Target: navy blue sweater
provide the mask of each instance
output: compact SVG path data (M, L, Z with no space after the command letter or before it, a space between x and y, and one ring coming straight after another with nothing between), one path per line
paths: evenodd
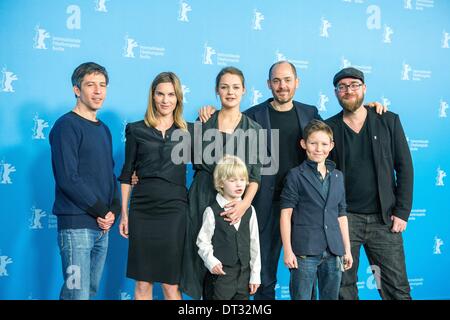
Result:
M120 199L116 179L113 171L114 163L112 156L112 141L111 134L107 126L101 121L96 122L88 120L73 112L69 112L58 119L52 129L49 136L52 156L52 164L55 181L55 200L52 212L58 217L58 230L67 229L79 229L84 228L100 230L96 221L96 217L104 217L110 211L118 215L120 211Z

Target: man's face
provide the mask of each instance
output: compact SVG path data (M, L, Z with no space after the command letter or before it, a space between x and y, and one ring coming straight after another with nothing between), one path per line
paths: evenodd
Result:
M102 106L103 102L106 97L106 93L107 89L106 79L104 75L100 73L92 73L84 76L83 80L81 82L81 89L74 85L73 89L75 94L78 98L80 103L90 110L95 111L99 110Z
M338 100L343 109L347 111L352 113L359 109L363 104L365 94L366 90L366 86L358 79L348 78L344 78L338 82L335 89L335 93Z
M300 79L296 78L290 65L286 63L282 63L274 67L272 71L271 78L267 81L269 89L271 90L275 101L279 104L283 104L291 102L294 96L299 84L299 80Z

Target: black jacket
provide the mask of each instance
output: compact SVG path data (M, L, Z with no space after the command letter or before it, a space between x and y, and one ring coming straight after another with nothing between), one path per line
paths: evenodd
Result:
M394 215L407 222L412 206L413 182L413 168L411 156L408 144L398 115L391 112L387 112L379 116L373 108L366 108L368 111L367 118L369 126L369 133L372 138L372 145L379 197L383 219L386 224L391 224L390 216ZM333 129L335 145L331 155L332 160L336 163L338 169L342 171L345 177L346 169L344 157L345 153L344 132L343 111L325 121Z

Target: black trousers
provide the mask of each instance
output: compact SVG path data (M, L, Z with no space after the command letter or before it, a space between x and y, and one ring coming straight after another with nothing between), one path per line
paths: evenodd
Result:
M351 269L343 273L339 297L341 299L350 300L354 300L358 299L357 277L361 245L363 245L377 283L377 287L381 297L384 300L411 300L409 283L407 278L402 233L391 233L391 225L385 225L380 214L361 214L349 213L348 217L352 256L354 261Z
M223 275L215 275L208 272L205 277L203 296L205 300L249 300L249 292L250 270L250 266L243 266L239 263L233 266L223 266L223 270L227 274Z

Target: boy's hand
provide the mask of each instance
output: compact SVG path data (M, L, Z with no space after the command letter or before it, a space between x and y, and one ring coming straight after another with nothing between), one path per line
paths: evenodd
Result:
M221 263L218 264L212 268L211 273L217 275L223 275L227 274L223 271L223 267Z
M215 112L217 110L212 106L208 105L203 107L199 110L199 117L201 122L204 123L208 121Z
M284 252L284 262L286 266L290 269L294 268L297 269L298 267L297 257L295 255L291 249L289 252Z
M255 294L260 285L261 284L249 284L249 288L250 294L251 295Z
M352 268L353 263L353 259L351 253L346 253L343 257L344 271L346 271Z

